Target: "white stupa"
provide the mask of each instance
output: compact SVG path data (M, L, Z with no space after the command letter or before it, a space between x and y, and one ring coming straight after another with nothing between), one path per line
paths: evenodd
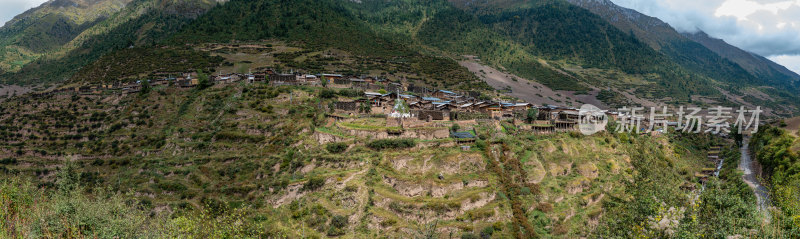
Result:
M409 109L408 105L406 104L404 100L398 97L395 101L395 104L392 111L389 115L390 118L411 118L412 116Z

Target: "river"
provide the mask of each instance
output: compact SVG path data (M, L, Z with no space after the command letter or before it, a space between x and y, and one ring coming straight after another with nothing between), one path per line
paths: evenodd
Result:
M761 169L753 170L760 165L751 159L749 148L749 138L745 137L743 140L741 150L741 159L738 168L744 172L743 179L754 191L757 198L758 207L760 212L764 213L766 220L770 219L769 211L767 209L769 202L769 190L761 184L756 172L760 172Z

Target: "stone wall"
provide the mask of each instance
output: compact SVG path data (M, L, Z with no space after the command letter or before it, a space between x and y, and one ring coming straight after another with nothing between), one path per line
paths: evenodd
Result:
M354 101L352 102L335 102L334 104L334 108L335 110L352 111L357 111L358 109L358 102Z
M355 130L357 129L343 129L347 134L362 138L382 139L393 138L412 138L416 139L425 140L444 139L449 137L449 129L445 128L439 129L407 129L398 134L391 134L385 131Z
M348 85L350 84L350 80L348 79L341 78L337 78L333 80L334 85L335 84L344 85Z
M436 120L444 120L444 113L446 113L441 111L425 110L417 110L416 112L412 112L412 114L417 115L418 120L429 120L427 119Z
M453 120L465 120L484 119L489 119L491 118L489 114L481 112L450 112L450 119Z

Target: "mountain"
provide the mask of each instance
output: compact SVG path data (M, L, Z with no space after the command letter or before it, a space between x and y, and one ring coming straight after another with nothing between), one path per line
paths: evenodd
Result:
M0 52L0 58L13 63L0 78L6 84L56 83L67 80L82 67L109 52L131 46L152 45L175 32L192 19L196 18L216 4L215 0L138 0L130 1L100 0L86 1L56 0L50 1L15 18L0 30L0 42L7 43L4 49L13 49ZM51 24L50 19L62 19L63 24ZM30 40L29 37L43 37L49 41ZM70 31L59 31L59 26ZM123 6L118 8L111 8L107 6Z
M577 92L584 95L591 91L596 92L609 87L619 90L638 89L632 93L645 97L668 98L686 101L691 94L716 95L710 81L677 66L673 67L660 54L626 33L615 28L590 12L562 1L541 1L534 4L522 3L518 5L503 1L481 1L481 5L459 2L448 4L444 1L361 1L348 3L354 10L378 32L391 37L409 39L413 46L424 51L437 50L434 54L471 55L479 57L482 62L529 80L537 81L552 89ZM629 81L620 78L637 78L638 84L632 86ZM599 71L570 70L566 69L593 68Z
M767 85L788 90L797 90L799 75L763 57L745 51L728 44L721 40L712 38L703 32L691 33L680 33L659 19L644 15L634 10L621 7L608 0L567 0L573 4L585 8L602 17L621 30L632 32L637 38L670 57L680 64L715 79L721 79L754 85Z
M754 53L748 52L731 45L727 43L723 40L714 38L701 31L694 33L681 33L686 37L699 43L723 57L737 63L746 70L752 74L757 76L788 81L800 81L800 75L790 70L785 67Z
M251 43L267 45L263 41L279 41L304 50L291 57L273 52L266 57L275 58L272 65L253 65L246 63L248 68L262 68L285 67L305 71L332 68L352 73L357 69L359 75L377 71L400 73L409 73L404 78L426 82L430 86L448 85L449 88L467 90L485 87L485 83L479 82L476 77L461 67L453 59L427 54L422 54L407 46L404 39L395 39L379 35L371 29L367 23L360 21L339 1L318 1L304 0L300 1L281 0L277 1L231 1L213 8L196 20L188 21L186 25L167 36L157 43L158 47L181 48L190 44L194 50L202 50L204 43ZM97 72L101 75L120 75L119 72L108 72L108 70L125 69L124 78L152 73L152 67L139 67L135 65L124 65L110 69L101 63L88 65L89 69L82 70L79 78L73 77L72 82L90 82L118 80L120 79L91 78L92 74L83 74L87 72ZM307 62L295 60L299 56L305 57L318 58L320 54L310 54L328 50L345 51L347 56L324 59ZM264 61L265 55L253 55L246 61L239 59L227 59L230 65L241 64L245 62ZM353 63L348 63L353 59L342 59L351 55L359 60ZM343 69L337 65L355 65L347 69ZM242 70L237 67L234 71L246 73L248 69ZM134 69L149 69L144 71L130 72ZM116 56L110 56L103 59L114 59ZM103 61L109 65L116 62ZM123 51L108 53L114 55ZM330 65L331 61L338 62L334 65ZM157 63L149 61L144 64ZM223 52L212 52L217 55ZM379 61L383 64L373 64Z
M434 87L445 86L468 90L467 85L485 87L472 76L467 76L457 62L480 60L480 64L541 84L549 90L560 91L556 96L571 95L565 104L608 101L605 105L617 104L625 98L638 104L662 103L729 104L763 104L782 113L795 111L800 102L791 92L799 86L786 72L763 58L753 57L748 59L761 65L745 65L731 55L722 56L699 41L688 38L660 20L600 0L486 1L459 0L355 1L332 0L316 1L287 1L135 0L109 16L100 18L66 43L50 48L45 57L39 57L2 76L3 82L22 84L49 82L83 83L149 76L159 68L150 61L131 61L115 67L102 67L111 59L140 54L154 56L143 52L163 46L196 58L186 50L203 50L202 44L217 43L283 41L310 51L340 50L364 60L393 61L405 71L413 70L420 74L412 77L393 75L410 81ZM339 69L322 61L306 62L298 58L274 62L299 70ZM208 71L234 67L258 68L275 67L258 60L241 60L230 54L221 68L206 66ZM359 70L363 73L375 70L389 70L385 65L373 64ZM525 92L541 91L531 85ZM768 101L759 92L774 96ZM121 51L132 47L142 49L134 51ZM149 64L153 66L141 67L134 64ZM471 79L464 82L455 77ZM164 68L175 69L179 64Z
M42 54L56 50L73 39L87 29L108 18L125 7L132 0L51 0L38 7L29 10L15 17L0 28L0 71L17 71L24 65L42 56Z

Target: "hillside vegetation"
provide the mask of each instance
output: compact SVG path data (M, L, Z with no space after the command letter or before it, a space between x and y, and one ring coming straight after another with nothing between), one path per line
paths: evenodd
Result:
M774 211L773 219L776 223L795 235L800 234L800 199L800 165L800 156L797 155L800 150L800 141L797 140L798 136L796 132L788 131L772 126L767 126L754 135L751 142L752 147L752 151L759 163L763 166L764 176L771 187L770 194L774 203L772 204L779 209Z
M332 119L328 106L334 100L353 99L350 90L331 91L323 88L235 84L192 89L160 87L125 96L110 94L83 96L67 94L36 98L20 97L2 103L0 123L4 204L2 231L7 236L38 237L107 237L191 235L199 237L336 237L392 237L404 235L479 236L498 238L538 236L563 238L609 236L637 237L644 236L700 237L707 235L775 236L780 230L759 227L752 196L728 162L719 180L707 184L703 192L693 175L701 168L712 165L704 156L711 145L724 143L710 136L670 134L658 136L602 133L591 137L569 132L541 136L519 129L511 123L460 123L462 130L473 130L479 139L466 151L453 139L381 139L377 134L394 130L382 116ZM442 121L415 130L420 133L453 128L452 122ZM735 148L724 148L726 158L736 159ZM674 221L665 226L659 222L667 217Z
M0 72L9 71L16 71L26 64L42 56L46 53L55 51L89 28L108 18L125 7L131 0L84 1L77 0L62 0L44 4L39 7L29 10L6 23L0 30Z
M47 44L49 50L40 52L36 55L26 56L26 61L15 61L18 68L1 73L0 80L6 84L20 84L61 83L69 79L81 68L93 62L108 53L134 46L152 46L178 31L181 27L215 5L215 1L205 0L136 0L130 2L116 12L100 19L69 37L65 37L63 42ZM0 53L0 57L14 57L14 52ZM13 51L27 51L24 48L18 48L10 46ZM106 2L114 2L110 0L96 1L101 5ZM46 4L51 4L61 2L70 2L65 0ZM6 26L3 30L9 30L14 28ZM85 7L90 10L99 6ZM41 42L39 41L24 41L28 42ZM0 39L6 39L3 35Z

